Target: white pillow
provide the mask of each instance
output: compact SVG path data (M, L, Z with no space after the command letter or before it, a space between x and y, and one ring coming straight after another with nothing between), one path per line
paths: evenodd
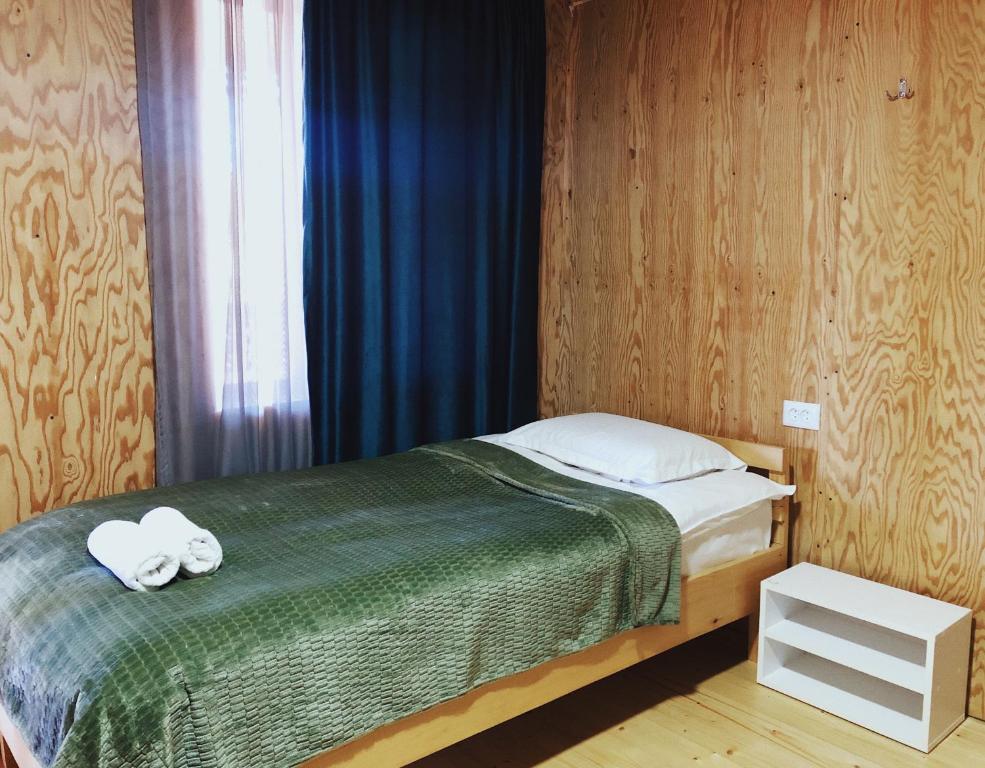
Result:
M633 491L661 504L677 520L680 530L684 533L713 519L725 524L736 512L745 511L750 506L766 500L775 500L794 494L796 486L781 485L753 472L735 471L710 472L681 482L670 482L647 488L634 486Z
M498 442L530 449L551 457L561 462L623 482L646 484L660 483L692 477L714 470L744 469L746 465L720 445L700 436L658 424L606 413L585 413L542 420L521 427L498 438Z

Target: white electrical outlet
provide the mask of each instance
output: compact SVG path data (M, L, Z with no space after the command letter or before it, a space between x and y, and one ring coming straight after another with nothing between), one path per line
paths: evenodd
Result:
M795 401L784 400L782 422L786 426L817 431L820 429L820 404Z

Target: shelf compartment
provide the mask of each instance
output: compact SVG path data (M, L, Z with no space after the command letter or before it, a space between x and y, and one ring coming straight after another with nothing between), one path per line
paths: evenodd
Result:
M831 713L902 742L915 746L914 737L920 732L923 714L924 698L921 694L772 639L767 638L766 643L773 646L769 651L783 657L783 664L761 680L765 685L809 703Z
M781 611L786 617L766 628L764 636L919 694L926 693L929 683L926 661L927 647L926 641L813 605L800 603L782 606ZM776 595L785 603L793 599Z

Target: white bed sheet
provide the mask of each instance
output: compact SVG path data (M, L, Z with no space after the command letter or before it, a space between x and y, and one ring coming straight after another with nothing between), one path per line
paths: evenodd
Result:
M682 506L680 499L690 491L700 492L701 477L647 486L636 486L614 480L564 464L550 457L532 450L499 442L497 434L475 438L509 449L551 470L578 480L634 493L658 502L675 518L681 531L682 539L681 573L685 576L697 573L737 558L748 556L766 550L770 544L772 521L772 502L767 499L723 513L707 506L697 505Z

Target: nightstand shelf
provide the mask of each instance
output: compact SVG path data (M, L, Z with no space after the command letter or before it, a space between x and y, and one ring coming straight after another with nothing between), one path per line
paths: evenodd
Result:
M971 614L969 610L839 572L804 563L762 582L758 682L923 751L929 751L964 719L970 642Z

